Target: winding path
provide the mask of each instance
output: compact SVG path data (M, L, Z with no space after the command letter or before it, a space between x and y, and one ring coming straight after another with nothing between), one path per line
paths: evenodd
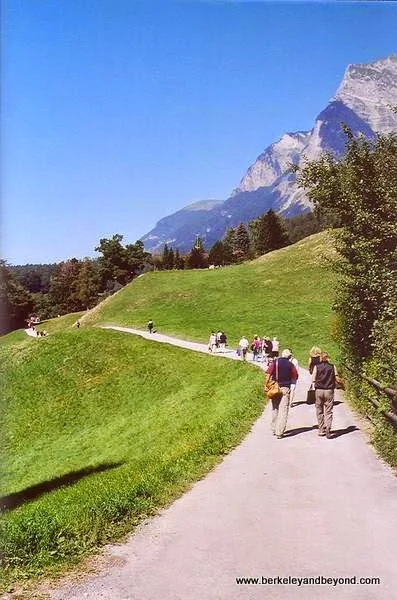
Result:
M68 580L51 592L51 598L59 600L289 600L297 598L307 600L397 600L397 570L395 556L397 537L397 481L391 470L374 455L355 417L338 396L334 412L334 439L319 438L316 431L314 408L304 403L310 375L301 369L296 395L297 407L291 408L286 435L281 441L270 435L270 407L266 408L246 438L210 473L170 506L139 527L126 543L106 546L104 563L98 573L88 575L82 580ZM305 585L262 582L262 578L289 577L357 578L357 584L325 584ZM120 327L114 329L207 353L206 345ZM258 577L260 582L242 585L236 582L237 577ZM359 578L380 578L380 584L359 584Z

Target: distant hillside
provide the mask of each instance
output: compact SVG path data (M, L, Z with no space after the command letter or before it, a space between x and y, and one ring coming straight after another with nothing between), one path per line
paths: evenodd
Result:
M296 186L295 177L289 170L290 163L299 163L305 155L310 160L317 158L322 151L328 151L339 157L344 151L345 138L340 128L341 121L349 126L354 134L373 138L376 132L397 131L397 115L390 110L390 105L397 105L397 54L368 64L349 65L335 96L318 115L311 130L286 133L262 152L249 168L228 199L196 214L187 207L161 220L154 229L141 238L147 250L159 249L166 243L182 250L189 250L197 234L203 239L206 249L223 236L227 228L252 219L271 208L283 216L290 217L310 210L311 206L303 190Z
M278 336L283 346L291 346L301 361L306 361L309 348L315 344L325 346L335 353L336 347L331 339L332 319L332 276L325 267L322 256L330 253L330 235L324 232L309 237L291 246L265 255L253 261L237 265L211 270L149 272L132 282L111 298L88 313L82 320L82 324L113 324L143 328L149 318L153 319L160 332L200 341L206 341L210 331L221 329L228 335L230 344L233 348L243 334L251 338L254 334Z

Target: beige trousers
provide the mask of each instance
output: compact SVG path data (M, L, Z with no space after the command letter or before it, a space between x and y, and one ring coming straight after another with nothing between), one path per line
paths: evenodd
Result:
M284 434L286 427L289 409L290 397L290 387L280 387L283 394L281 398L276 399L272 399L272 418L271 427L272 431L275 435L280 436Z
M334 391L333 389L329 390L315 389L315 401L316 411L318 423L318 429L319 433L330 433L332 422L333 411Z

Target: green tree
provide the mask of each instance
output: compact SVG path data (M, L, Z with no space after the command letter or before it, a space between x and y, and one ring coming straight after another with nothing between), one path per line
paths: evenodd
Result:
M0 333L1 335L24 326L25 322L29 315L33 310L34 305L32 296L22 286L12 274L5 261L0 260Z
M80 310L81 306L80 302L76 294L76 286L79 275L81 264L76 258L60 262L51 278L50 283L48 298L56 314L64 314Z
M347 138L346 155L337 161L329 154L324 154L319 160L307 163L299 174L298 181L306 190L309 197L314 203L317 213L331 220L341 228L334 232L339 259L333 265L338 274L339 285L336 296L335 308L339 314L341 342L344 356L355 364L361 364L363 360L370 358L388 332L396 331L397 303L397 138L394 134L378 135L374 142L361 138L355 139L349 128L344 127Z
M87 258L81 262L78 274L75 282L73 285L74 298L78 301L79 309L90 309L98 303L100 291L101 291L99 270L97 262Z
M289 239L285 223L282 218L271 209L256 219L254 221L250 228L251 236L255 254L260 255L284 247L289 244Z
M175 252L175 268L179 270L183 270L185 267L184 257L181 255L179 249L177 248Z
M188 255L187 262L189 268L194 269L205 268L208 266L208 262L203 245L201 238L198 237L195 243L191 249Z
M236 227L235 232L233 254L236 258L238 262L245 260L250 257L250 240L248 232L246 227L242 222Z
M111 239L102 238L95 250L103 255L98 258L99 269L101 276L103 288L113 287L115 282L122 286L129 282L141 272L152 261L149 253L144 251L144 246L142 242L138 241L134 244L122 245L123 236L119 234L114 234Z
M229 228L225 233L223 238L224 254L224 264L231 264L237 261L237 257L235 256L234 252L236 248L236 232L235 228Z
M208 262L213 265L218 266L225 264L225 251L224 244L221 240L217 240L213 245L210 250L208 258Z

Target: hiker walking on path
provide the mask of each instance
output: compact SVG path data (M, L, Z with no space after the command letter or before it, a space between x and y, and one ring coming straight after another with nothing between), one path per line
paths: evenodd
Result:
M334 392L336 385L337 372L335 366L329 362L329 357L327 352L322 352L320 357L320 361L314 368L312 375L312 380L315 390L315 402L318 425L318 436L324 436L328 439L332 439L331 430L333 412Z
M227 340L227 338L224 332L221 332L221 334L219 337L219 342L220 352L225 352Z
M244 361L246 360L246 356L249 345L248 339L244 336L243 335L239 342L240 354L242 360Z
M253 339L251 344L251 348L253 352L253 361L259 361L259 355L261 348L261 342L258 336L259 335L255 335Z
M266 364L268 364L270 359L272 355L272 342L270 338L266 336L265 336L262 341L262 350Z
M147 324L147 328L148 328L150 335L153 332L154 324L152 320L149 320Z
M290 361L291 351L288 349L284 349L280 358L277 359L271 363L266 372L275 381L280 385L282 395L272 399L272 417L271 428L273 433L278 439L282 438L285 431L288 417L290 398L290 388L293 381L297 382L298 374L296 367Z
M296 387L297 380L292 379L291 381L290 390L290 406L291 408L294 404L294 400ZM292 355L292 350L291 353L289 357L290 362L293 364L298 374L299 374L299 367L297 359Z
M213 332L211 332L209 339L208 346L208 350L211 352L215 353L217 348L217 337L215 333Z
M277 358L279 355L279 342L277 338L278 337L273 337L272 344L272 352L271 354L273 358Z
M310 374L312 374L315 366L320 363L321 349L318 347L313 346L310 351L309 353L308 368Z

